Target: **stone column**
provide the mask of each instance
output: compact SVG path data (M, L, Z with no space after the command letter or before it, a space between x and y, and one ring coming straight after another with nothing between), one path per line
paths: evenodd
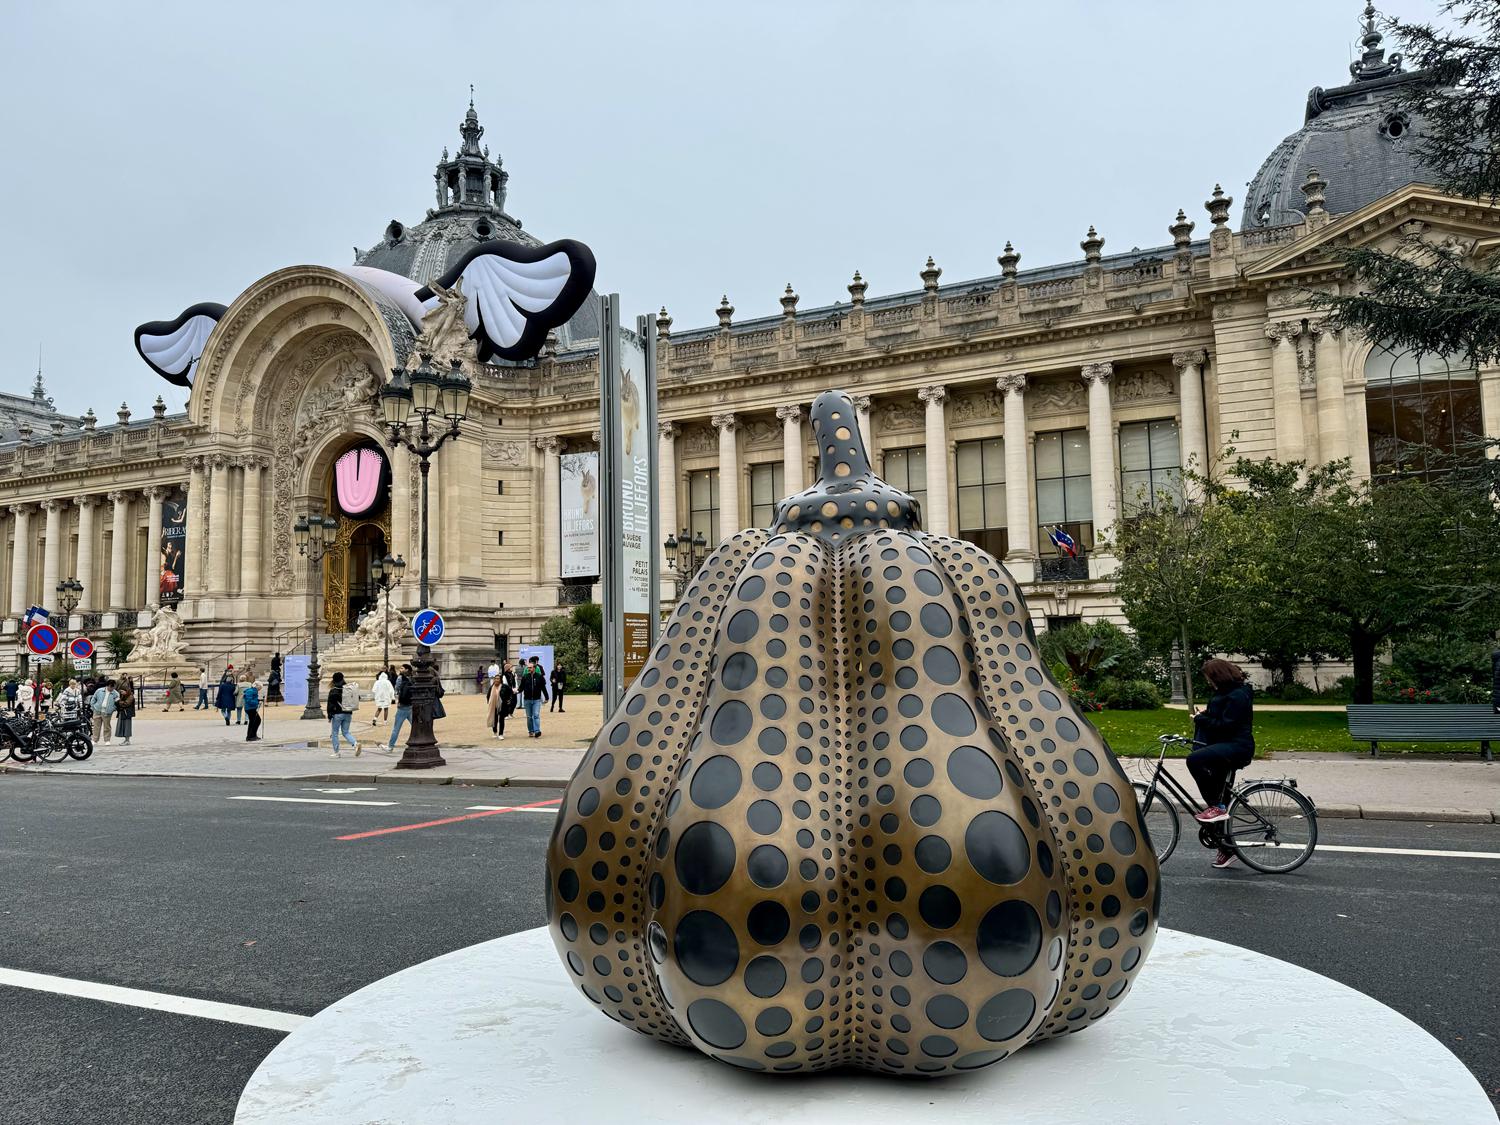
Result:
M99 599L96 583L95 562L95 543L96 537L95 512L99 497L90 495L82 495L75 498L74 502L78 509L78 543L77 577L83 588L76 612L84 614L93 612Z
M210 494L207 527L208 543L208 590L211 595L226 595L229 587L229 553L227 537L231 534L234 524L229 512L230 480L230 463L225 455L214 455L211 460Z
M658 419L659 446L658 455L658 483L660 514L659 527L660 537L664 543L668 536L675 536L680 529L678 522L678 490L679 484L675 459L675 445L679 427L674 420ZM662 550L663 575L674 560L669 559L663 545Z
M1349 446L1347 424L1347 410L1338 333L1325 323L1312 328L1318 414L1318 441L1319 459L1324 463L1349 456Z
M1371 474L1368 421L1365 383L1361 373L1357 383L1346 383L1344 390L1345 412L1352 479L1357 482L1369 481Z
M1295 342L1300 332L1300 326L1292 322L1281 322L1267 326L1266 333L1272 348L1272 401L1274 413L1277 459L1285 464L1304 458L1304 430L1302 418L1300 383Z
M872 406L872 398L868 395L853 395L852 400L855 408L857 421L867 455L872 465L879 464L873 443L872 436L870 415Z
M206 495L204 462L200 456L188 459L189 479L186 485L187 497L187 508L184 549L185 553L183 587L185 595L195 599L204 595L204 585L201 561L202 557L203 537L206 532L205 507Z
M736 427L737 419L733 413L713 414L711 422L719 431L720 536L721 540L729 538L741 530L739 500L741 467L737 448Z
M1179 392L1181 416L1181 460L1184 467L1190 467L1200 475L1209 472L1206 416L1204 406L1203 370L1204 354L1201 350L1175 352L1172 358L1179 375Z
M43 577L42 581L41 604L55 610L56 588L62 577L61 568L64 511L66 502L60 499L47 499L43 505L46 515Z
M777 408L776 415L783 423L784 485L786 495L795 495L805 489L803 467L805 462L802 419L803 412L801 405L786 405ZM781 497L775 497L774 501L779 501Z
M239 590L242 595L259 595L262 591L262 542L263 538L262 487L262 475L267 463L262 458L250 457L244 461L244 486L241 519L241 537ZM393 529L395 525L395 513L393 509L392 516Z
M1478 375L1480 390L1482 433L1491 437L1500 436L1500 366L1480 367ZM1487 450L1488 456L1492 458L1500 457L1500 446L1490 445Z
M1112 533L1117 514L1115 452L1110 387L1114 364L1105 362L1083 365L1081 377L1088 389L1088 423L1090 446L1091 495L1095 541L1107 539Z
M31 521L35 506L22 504L10 507L10 511L14 518L14 549L10 591L10 610L13 615L21 616L29 607L29 580L30 550L32 538Z
M925 442L928 509L924 516L924 524L927 531L945 536L950 534L950 506L948 460L948 444L946 432L945 404L947 393L945 385L936 384L921 388L917 395L925 405Z
M120 612L128 609L127 568L129 535L128 522L131 493L118 490L107 493L113 505L109 611Z
M149 504L148 525L143 606L154 609L160 604L160 570L163 502L167 490L161 487L149 487L144 492Z
M560 458L563 442L556 434L536 438L536 445L543 455L542 572L541 579L543 583L556 583L560 577Z
M1034 556L1030 495L1030 470L1024 400L1027 378L1023 372L999 377L995 384L1004 396L1003 422L1006 476L1006 494L1008 547L1007 560L1031 560Z

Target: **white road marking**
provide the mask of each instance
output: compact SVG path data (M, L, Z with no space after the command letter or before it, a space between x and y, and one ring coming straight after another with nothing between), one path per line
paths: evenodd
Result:
M551 815L555 816L557 812L557 806L545 807L534 807L530 808L509 806L478 805L466 807L466 811L502 811Z
M18 970L0 968L0 984L37 991L131 1006L249 1026L288 1032L295 1030L309 1018L292 1013L210 1001Z
M1315 852L1328 851L1352 853L1383 854L1466 859L1500 860L1500 853L1429 849L1375 847L1320 844L1316 847Z
M353 800L328 798L307 798L272 796L233 796L226 799L248 801L282 802L293 803L316 803L323 804L389 807L397 803L392 801Z
M327 794L347 794L363 792L372 792L376 791L375 787L343 787L333 788L311 787L304 787L303 792L317 792Z

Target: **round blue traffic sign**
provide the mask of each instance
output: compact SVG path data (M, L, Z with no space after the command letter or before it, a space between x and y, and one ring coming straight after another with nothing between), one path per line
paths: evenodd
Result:
M52 653L56 647L59 639L57 630L49 624L39 623L31 627L27 632L26 643L29 651L37 655L46 655Z
M88 637L80 636L70 642L68 648L71 655L78 660L86 660L92 657L96 648Z
M442 616L436 609L425 608L418 611L412 620L412 631L417 642L430 647L441 641L445 630L445 624Z

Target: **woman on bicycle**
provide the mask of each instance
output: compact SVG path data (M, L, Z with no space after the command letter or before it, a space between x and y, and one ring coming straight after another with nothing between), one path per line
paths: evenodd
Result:
M1227 780L1231 772L1249 765L1254 756L1252 694L1243 671L1231 662L1220 659L1209 659L1200 670L1214 692L1203 711L1195 715L1195 741L1201 745L1188 756L1187 765L1208 807L1195 816L1203 824L1221 823L1229 818L1225 802ZM1235 861L1237 853L1221 845L1213 862L1214 868L1225 868Z

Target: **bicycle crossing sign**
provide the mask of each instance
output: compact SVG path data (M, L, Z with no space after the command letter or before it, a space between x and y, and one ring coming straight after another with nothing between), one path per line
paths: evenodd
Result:
M418 611L412 622L412 631L417 643L431 647L441 641L445 631L445 624L442 616L436 609L425 608Z
M93 643L88 637L80 636L72 640L69 644L68 649L73 658L80 661L88 660L94 655L95 647Z
M52 653L58 644L58 632L52 625L44 623L38 623L29 628L26 638L26 644L29 651L33 654L40 656Z

